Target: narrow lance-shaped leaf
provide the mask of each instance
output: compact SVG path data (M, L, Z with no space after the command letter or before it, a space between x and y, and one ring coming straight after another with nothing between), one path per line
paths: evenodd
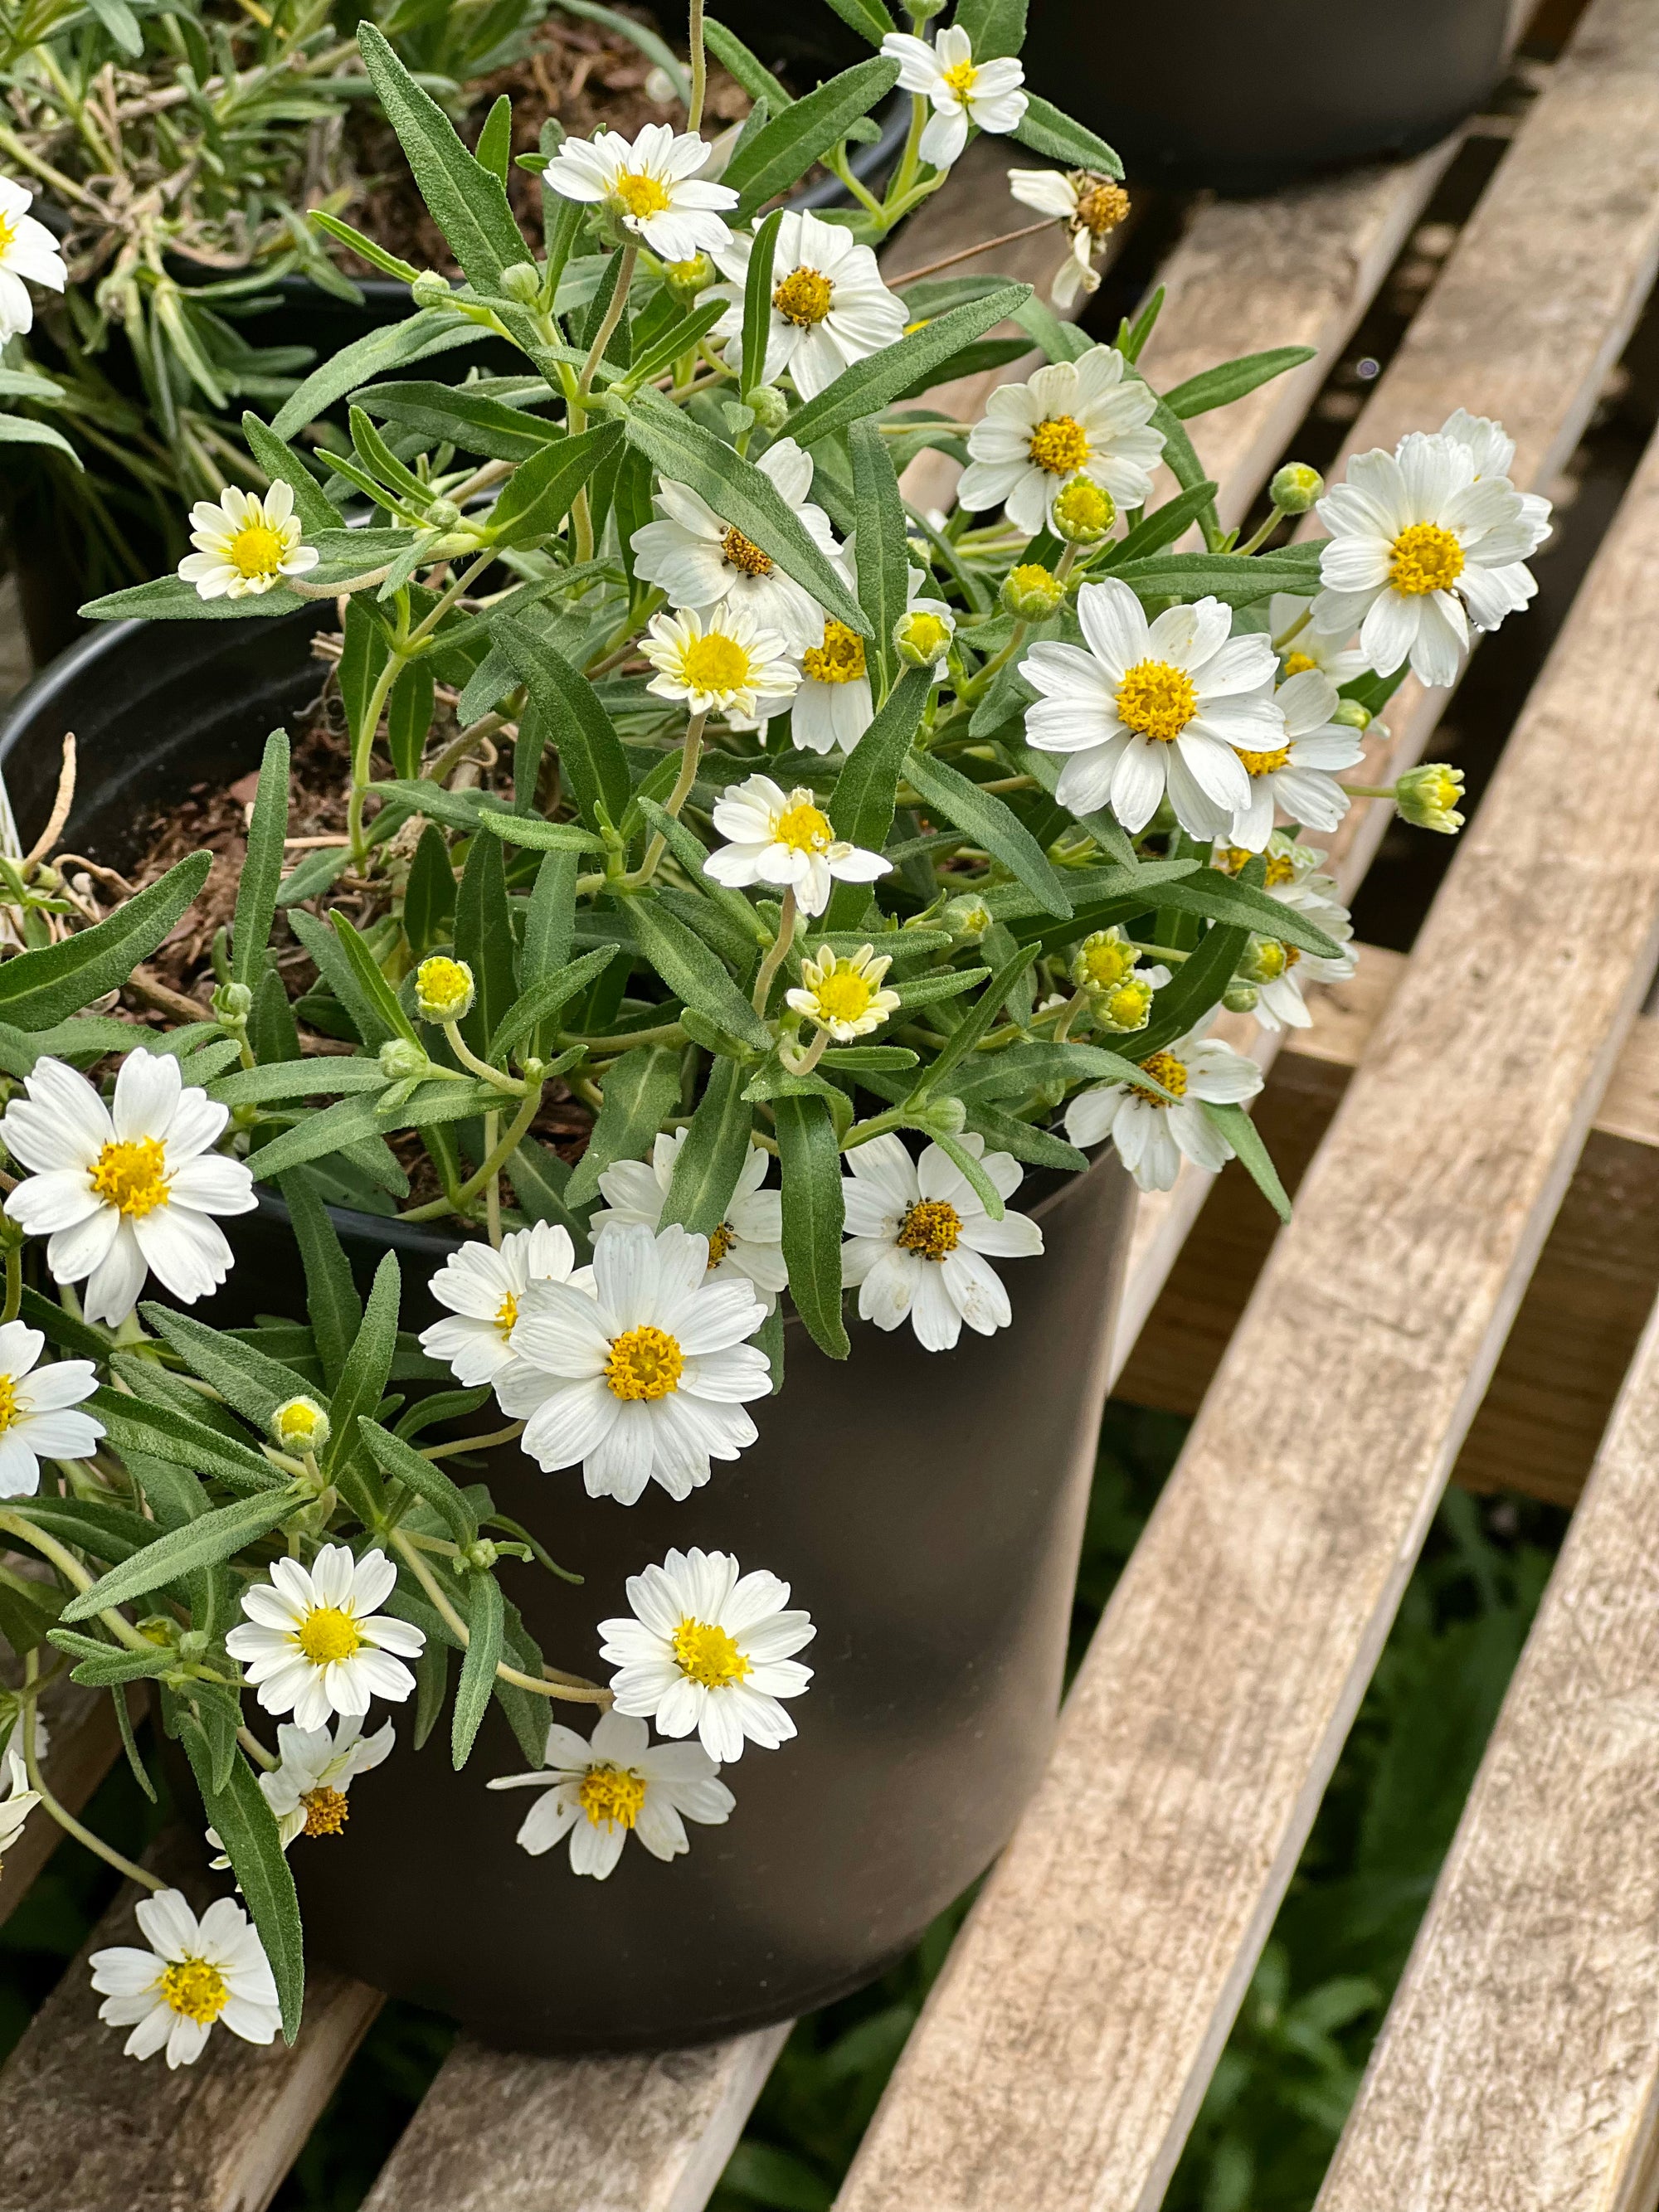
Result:
M301 1257L306 1283L306 1306L328 1391L337 1389L352 1347L362 1326L363 1310L346 1255L323 1200L307 1179L295 1174L284 1179L281 1186Z
M771 1044L770 1034L742 991L738 988L717 952L659 902L637 898L629 904L637 946L676 996L708 1018L725 1030L763 1051Z
M909 554L906 520L896 476L880 428L866 420L853 424L848 435L853 468L859 598L870 623L873 643L866 651L880 678L875 688L878 705L895 682L899 669L893 640L894 629L906 611Z
M839 1149L829 1103L820 1097L781 1095L773 1102L781 1170L782 1244L793 1306L820 1348L832 1358L845 1359L850 1348L842 1312L842 1246L845 1210Z
M249 410L242 416L243 433L253 458L271 480L287 481L294 495L294 509L307 538L319 530L343 528L345 520L336 505L325 496L302 459Z
M274 1527L294 1510L299 1492L286 1485L282 1491L234 1501L165 1534L110 1571L88 1589L71 1599L62 1614L66 1622L82 1620L138 1598L196 1569L224 1561Z
M520 464L504 488L489 518L487 533L491 543L506 547L528 546L557 531L580 491L602 462L617 449L622 434L619 426L609 421L543 447L532 458Z
M0 964L0 1017L17 1029L33 1032L59 1022L129 979L134 968L161 945L205 884L213 856L205 851L188 855L154 884L131 899L106 920L52 945L26 951Z
M599 1175L616 1159L643 1157L665 1119L677 1109L680 1094L680 1054L665 1048L637 1048L617 1059L605 1079L601 1107L586 1151L566 1186L563 1200L571 1209L584 1206L598 1194Z
M779 208L768 216L757 229L745 276L744 318L742 335L742 371L740 390L746 392L764 382L765 360L770 328L773 271L777 235L784 211Z
M1178 419L1185 420L1238 399L1265 383L1317 357L1313 348L1296 345L1277 348L1237 358L1195 375L1163 394L1164 403Z
M827 810L837 836L866 850L881 852L891 830L896 790L932 686L933 672L924 669L906 669L877 716L841 770ZM870 896L866 885L836 885L823 920L826 930L854 928Z
M587 679L550 644L526 624L507 619L498 626L497 637L516 675L524 682L538 712L546 717L558 749L562 769L584 820L597 830L604 818L619 824L630 800L631 780L626 754L607 713Z
M1024 824L996 794L983 793L976 784L945 763L913 753L906 764L905 777L939 813L1002 864L1056 917L1069 918L1073 907L1060 876Z
M452 1714L452 1754L454 1769L460 1770L467 1760L495 1685L495 1669L501 1656L504 1626L503 1595L492 1573L477 1570L469 1579L466 1613L469 1640Z
M1123 173L1121 161L1111 146L1045 100L1029 93L1024 112L1012 134L1022 143L1070 167L1091 170L1120 179Z
M586 989L605 968L621 948L609 945L599 948L538 979L507 1011L489 1041L489 1051L496 1064L532 1036L540 1025L552 1021L568 1002Z
M266 742L246 842L246 855L239 886L232 929L232 979L251 989L259 980L275 913L276 893L280 884L288 822L289 741L285 729L272 730Z
M1231 1143L1236 1154L1282 1222L1291 1218L1291 1205L1260 1133L1243 1106L1237 1103L1222 1104L1202 1101L1202 1111Z
M1031 295L1031 287L1012 283L936 318L920 330L853 364L790 418L789 434L805 447L886 406L929 368L950 358L1000 322L1012 315Z
M222 1780L216 1773L212 1741L195 1717L185 1715L179 1731L202 1796L209 1820L221 1838L276 1980L285 2039L291 2045L299 2033L304 1990L303 1937L292 1874L282 1846L276 1820L246 1761L236 1756Z
M466 1495L436 1463L422 1456L408 1442L371 1420L362 1419L359 1425L359 1435L389 1482L400 1481L440 1514L456 1543L471 1545L477 1536L477 1517Z
M723 1220L751 1148L752 1110L743 1097L744 1070L735 1061L722 1058L715 1060L678 1156L660 1218L660 1225L678 1222L693 1233L713 1237Z
M811 163L847 136L848 128L885 96L897 82L899 64L885 57L876 57L854 65L792 103L734 153L721 180L739 190L736 218L745 221L772 197L793 186Z

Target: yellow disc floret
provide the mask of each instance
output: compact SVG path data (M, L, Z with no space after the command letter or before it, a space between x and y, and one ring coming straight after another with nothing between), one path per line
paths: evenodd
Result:
M672 1638L674 1656L684 1674L708 1689L723 1688L741 1682L751 1670L751 1663L726 1630L719 1626L684 1616Z
M720 696L731 696L744 689L752 678L749 653L734 639L715 630L689 641L683 651L681 679L693 692Z
M168 1193L164 1144L154 1138L131 1140L113 1140L104 1145L89 1172L91 1188L128 1218L141 1219L167 1200Z
M793 850L811 854L823 851L834 842L834 830L828 818L804 791L792 792L788 807L774 817L771 827L775 842Z
M665 211L671 207L670 195L659 179L644 172L623 172L617 176L611 189L612 197L630 216L639 220Z
M261 522L244 527L229 542L225 557L245 578L271 577L278 574L285 549L282 535L276 530Z
M303 1832L307 1837L333 1836L342 1832L349 1816L349 1804L345 1793L325 1784L320 1784L301 1796L300 1803L305 1808L306 1819Z
M1053 497L1052 518L1056 532L1068 543L1085 544L1099 542L1110 529L1115 518L1115 505L1109 494L1086 477L1079 475L1065 484Z
M578 1801L588 1821L594 1826L616 1826L632 1830L645 1802L647 1784L636 1773L605 1764L589 1768L578 1790Z
M300 1395L282 1403L270 1418L272 1431L277 1443L289 1451L319 1451L328 1440L330 1426L327 1414L322 1407L307 1396Z
M1455 534L1441 526L1425 522L1410 525L1394 542L1389 570L1389 585L1394 591L1409 596L1425 595L1451 588L1466 566L1464 550Z
M15 1378L9 1373L0 1376L0 1435L10 1429L20 1416Z
M160 1978L159 1987L162 1998L173 2012L205 2027L217 2020L229 2000L230 1990L220 1970L200 1957L189 1957L169 1965Z
M1088 435L1081 425L1071 416L1060 416L1045 419L1034 428L1030 440L1029 453L1032 465L1053 475L1070 477L1084 467L1091 451Z
M1135 1096L1157 1107L1164 1108L1185 1096L1188 1082L1187 1067L1174 1054L1159 1050L1151 1054L1139 1063L1145 1073L1171 1096L1167 1097L1149 1088L1133 1086Z
M679 1343L673 1336L648 1324L629 1329L612 1340L604 1376L612 1394L620 1400L655 1401L677 1389L685 1364Z
M1079 987L1097 990L1109 989L1122 981L1133 969L1139 956L1136 946L1115 930L1093 932L1078 946L1071 964L1072 978Z
M972 94L980 72L978 68L970 59L956 64L941 72L941 82L961 101L966 101Z
M830 312L833 300L833 289L830 280L813 267L801 265L783 278L773 289L772 307L782 318L801 328L809 328L823 322Z
M802 656L802 668L806 679L830 684L841 684L854 681L867 673L864 642L850 628L833 617L826 619L822 646L810 648Z
M473 1006L476 991L474 975L466 963L443 956L432 956L422 961L416 973L415 991L416 1008L422 1019L437 1024L461 1020Z
M1072 180L1078 191L1076 222L1097 240L1121 223L1130 210L1130 198L1126 190L1109 179L1091 172L1073 172Z
M314 1665L322 1666L346 1661L362 1647L364 1641L353 1618L334 1606L311 1609L299 1626L295 1638L305 1656Z
M1196 714L1199 702L1195 686L1186 672L1162 661L1145 660L1128 668L1117 691L1115 703L1119 718L1133 731L1159 742L1174 742Z
M493 1326L503 1339L509 1337L519 1318L519 1304L515 1295L509 1291L501 1303L494 1317Z
M1318 664L1308 654L1299 652L1291 652L1285 659L1283 665L1283 675L1287 678L1316 668Z
M962 1228L961 1216L947 1201L918 1200L906 1212L896 1238L898 1246L931 1261L940 1262L957 1248Z
M1262 778L1286 766L1290 759L1289 744L1267 751L1256 752L1241 750L1239 757L1249 775L1255 779Z
M722 539L722 552L725 561L750 576L765 576L772 574L774 564L770 557L749 538L733 526L726 528Z

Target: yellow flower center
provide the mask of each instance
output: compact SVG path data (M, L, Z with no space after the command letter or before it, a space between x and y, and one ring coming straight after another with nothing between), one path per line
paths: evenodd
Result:
M1297 873L1295 862L1289 855L1282 853L1271 853L1267 855L1264 882L1266 887L1273 888L1294 882Z
M1109 939L1084 945L1081 963L1087 982L1097 988L1108 988L1120 982L1134 966L1138 955L1134 947L1124 941Z
M1132 730L1159 742L1173 743L1197 712L1199 697L1190 677L1183 671L1164 662L1146 660L1128 668L1116 694L1115 703L1118 717Z
M1435 524L1419 523L1408 526L1394 542L1389 574L1389 585L1397 592L1412 596L1425 595L1449 588L1461 574L1466 563L1462 545L1452 532Z
M962 1226L961 1217L949 1202L921 1200L910 1206L904 1217L896 1239L898 1246L938 1263L954 1250L959 1240Z
M750 682L751 672L750 657L743 647L729 636L715 632L691 641L684 649L682 663L682 680L694 691L715 695L737 693Z
M190 1957L168 1966L159 1979L161 1997L175 2013L205 2027L217 2019L229 2000L230 1991L220 1971L200 1957Z
M1097 239L1122 222L1130 209L1130 197L1122 187L1105 178L1091 177L1086 189L1080 190L1076 210L1076 221Z
M833 828L824 813L808 801L795 798L786 810L773 818L772 831L774 841L790 848L809 854L822 851L833 842Z
M336 1607L321 1607L309 1612L297 1631L295 1639L305 1656L314 1665L323 1666L344 1661L353 1656L365 1643L352 1617Z
M279 571L284 549L281 534L266 524L251 524L238 532L227 547L227 558L243 577L275 576Z
M774 564L770 557L751 541L734 527L727 527L722 540L722 551L725 561L750 576L764 576L772 574Z
M167 1200L169 1187L167 1176L165 1147L160 1140L147 1138L135 1140L112 1140L103 1146L90 1172L91 1188L129 1218L142 1218Z
M1152 993L1151 986L1141 979L1129 978L1113 988L1106 994L1103 1002L1103 1011L1106 1020L1120 1030L1129 1030L1144 1026L1148 1019Z
M519 1304L515 1295L510 1291L503 1299L495 1314L493 1325L503 1340L511 1334L519 1317Z
M1289 963L1285 956L1287 948L1275 941L1267 940L1257 946L1254 960L1255 979L1263 982L1270 982L1279 980L1284 974Z
M1318 664L1308 654L1299 652L1293 652L1286 657L1283 665L1283 674L1287 678L1315 668Z
M9 1430L20 1417L20 1409L17 1403L15 1380L10 1374L0 1375L0 1435Z
M620 1400L655 1401L676 1389L685 1363L677 1339L648 1324L631 1328L613 1340L605 1371L606 1382L614 1395Z
M322 1409L308 1399L300 1397L290 1401L278 1407L273 1418L273 1424L279 1443L285 1446L308 1449L316 1437Z
M633 1830L645 1800L647 1784L633 1771L600 1765L588 1770L578 1790L579 1802L590 1824L595 1826L620 1825L625 1829Z
M951 641L951 630L942 618L927 611L912 610L902 617L898 627L900 642L909 646L927 661L935 661L944 653Z
M302 1795L300 1801L307 1812L303 1833L307 1837L335 1836L342 1832L349 1816L349 1804L345 1793L327 1785L320 1785Z
M1115 507L1109 495L1086 477L1079 477L1065 486L1056 496L1054 511L1057 520L1067 529L1084 535L1103 534L1109 528L1115 518Z
M819 983L813 994L818 1015L826 1021L856 1021L866 1013L876 994L876 987L862 974L848 967L837 969Z
M831 684L847 684L864 676L867 671L863 641L856 633L836 619L828 618L825 623L822 647L809 648L802 656L802 668L808 680Z
M1144 1071L1176 1099L1184 1097L1188 1088L1188 1072L1183 1063L1170 1052L1158 1050L1139 1063ZM1132 1086L1135 1096L1158 1108L1167 1108L1172 1100L1148 1088Z
M3 255L15 240L16 234L16 226L3 214L0 212L0 258Z
M772 296L773 307L781 317L805 330L823 322L832 308L833 288L830 279L816 269L802 264L775 285Z
M723 1688L742 1681L751 1672L751 1663L738 1648L732 1636L723 1627L684 1616L673 1634L672 1645L676 1661L684 1675L708 1689Z
M955 64L941 72L941 82L959 100L965 102L972 94L980 72L978 68L970 59Z
M736 1240L736 1234L729 1223L722 1221L715 1229L709 1238L709 1251L707 1267L710 1270L720 1265L729 1255Z
M416 982L418 1011L428 1020L441 1022L460 1018L469 1008L474 991L474 979L468 965L443 956L432 956L422 962L417 970Z
M1066 415L1047 418L1034 428L1028 445L1031 464L1046 471L1059 476L1071 476L1082 468L1091 451L1087 433L1075 419Z
M642 172L623 172L618 175L612 187L612 197L630 216L640 220L667 210L671 205L670 194L657 178Z
M1267 751L1257 752L1241 750L1239 757L1249 775L1257 780L1286 766L1290 758L1289 744Z

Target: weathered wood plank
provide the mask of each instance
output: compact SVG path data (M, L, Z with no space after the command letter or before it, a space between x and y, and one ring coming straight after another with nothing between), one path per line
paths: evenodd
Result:
M364 2206L364 2212L702 2212L788 2032L785 2026L695 2051L560 2062L501 2053L464 2040L448 2059Z
M1276 1246L1178 1466L1124 1575L1070 1698L1050 1771L953 1951L848 2181L842 2212L986 2212L1020 2203L1057 2212L1149 2212L1160 2200L1431 1517L1659 951L1659 760L1648 738L1659 669L1659 444L1649 451L1425 926L1410 969L1303 1187L1297 1218ZM1536 915L1560 907L1577 918L1572 944L1543 953L1524 1036L1514 1022L1513 975L1540 954ZM1630 17L1627 0L1612 0L1589 23Z
M1654 1746L1659 1736L1659 1311L1655 1311L1506 1698L1402 1984L1318 2201L1319 2212L1644 2212L1653 2197L1644 2179L1659 2100L1659 1826L1652 1817Z
M263 2212L381 2002L380 1994L325 1968L311 1973L305 2022L295 2047L255 2048L219 2032L197 2065L169 2073L160 2057L142 2063L122 2057L123 2033L100 2023L87 1961L92 1950L142 1942L132 1911L139 1893L128 1884L33 2022L0 2075L0 2204L5 2212ZM222 1884L204 1877L194 1839L173 1835L160 1845L151 1863L163 1877L183 1890L198 1910Z

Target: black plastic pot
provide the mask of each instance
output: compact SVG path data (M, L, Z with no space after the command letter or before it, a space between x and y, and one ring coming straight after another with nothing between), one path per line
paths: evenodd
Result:
M654 1490L632 1509L586 1498L577 1473L544 1475L513 1447L491 1454L488 1478L499 1504L586 1578L577 1589L531 1569L509 1570L507 1587L550 1656L583 1670L597 1666L595 1624L625 1609L625 1577L675 1546L726 1550L784 1577L818 1624L812 1688L794 1707L799 1738L774 1753L753 1748L725 1771L738 1806L726 1826L694 1829L690 1856L664 1866L632 1844L605 1884L574 1877L562 1852L533 1861L513 1840L529 1800L487 1792L487 1777L524 1770L524 1754L493 1710L466 1771L454 1774L441 1729L417 1755L402 1711L398 1754L356 1791L344 1837L295 1852L311 1953L397 1994L458 2014L482 2036L514 2046L564 2051L691 2044L791 2016L860 1984L902 1953L1000 1849L1043 1767L1056 1705L1130 1206L1128 1182L1113 1158L1073 1179L1033 1178L1023 1198L1044 1222L1046 1255L1008 1268L1014 1325L940 1357L855 1322L851 1359L831 1363L791 1323L784 1393L756 1408L760 1442L683 1504ZM135 813L199 779L251 765L266 730L315 689L307 615L267 623L123 626L92 636L21 698L0 727L0 757L27 839L47 810L63 729L78 731L82 772L70 837L118 860L131 850ZM303 1315L304 1282L283 1208L267 1198L258 1213L229 1224L239 1264L206 1316L232 1325L258 1311ZM362 1279L392 1244L404 1266L406 1325L432 1316L424 1286L454 1242L435 1231L343 1212L336 1219Z
M1029 85L1111 143L1122 157L1128 179L1254 192L1320 169L1412 153L1433 144L1478 105L1502 74L1511 0L1160 0L1160 5L1103 7L1096 0L1033 0L1023 58ZM832 43L841 65L867 57L871 48L847 27L787 15L763 0L720 0L720 15L769 63L789 64L806 41ZM1010 144L1011 162L1036 161Z

